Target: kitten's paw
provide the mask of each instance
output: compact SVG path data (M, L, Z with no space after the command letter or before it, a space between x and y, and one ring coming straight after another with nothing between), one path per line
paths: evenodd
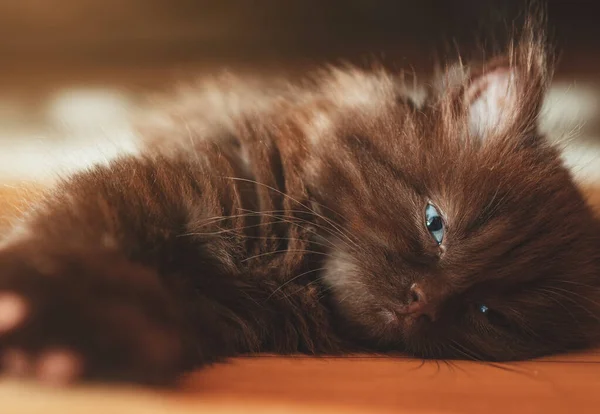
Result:
M3 372L7 375L16 378L24 378L33 377L44 383L52 385L64 385L80 379L83 372L83 362L81 357L74 352L66 349L62 349L48 350L38 355L29 355L24 351L16 349L9 349L3 351L0 361Z
M3 374L20 378L36 379L45 383L59 385L84 380L123 381L153 384L163 384L173 381L182 369L182 345L177 314L155 276L142 267L122 262L108 261L104 264L76 262L49 267L52 271L45 274L22 262L8 266L5 258L0 257L0 368Z
M48 349L35 355L20 349L14 349L1 349L0 354L0 367L4 373L11 376L25 378L33 375L45 383L54 384L62 384L72 382L82 375L82 358L74 352L67 349ZM29 308L25 299L17 294L8 292L0 292L0 338L10 338L14 331L18 331L28 316Z

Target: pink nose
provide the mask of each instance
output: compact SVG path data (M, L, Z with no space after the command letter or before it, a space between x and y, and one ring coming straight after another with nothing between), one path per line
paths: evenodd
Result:
M422 287L419 284L415 283L410 287L407 303L406 312L416 317L425 316L431 320L435 320L436 314L435 316L434 308L430 302L429 302L426 294Z

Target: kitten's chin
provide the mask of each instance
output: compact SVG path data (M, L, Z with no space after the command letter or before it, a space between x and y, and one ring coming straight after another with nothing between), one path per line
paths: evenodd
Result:
M403 350L415 355L419 353L413 351L422 347L418 345L427 342L429 323L428 319L418 316L410 315L392 310L387 309L383 309L377 313L381 323L381 330L373 337L380 343L385 342L392 344L404 343Z

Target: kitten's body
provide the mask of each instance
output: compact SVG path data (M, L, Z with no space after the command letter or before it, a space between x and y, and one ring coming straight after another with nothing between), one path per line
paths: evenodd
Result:
M23 311L0 327L0 347L10 368L16 351L43 368L45 351L64 348L80 358L84 377L161 381L187 368L225 357L247 352L308 353L396 350L427 357L462 357L497 360L519 359L592 345L600 337L600 228L555 151L536 131L536 119L550 73L544 47L532 26L503 58L470 73L462 65L443 74L424 102L411 100L402 81L383 70L331 69L304 84L264 89L228 78L187 91L144 125L145 148L139 157L125 158L69 178L32 211L18 232L7 236L0 259L0 305L8 299ZM440 209L445 223L443 238L434 241L423 217L428 204Z

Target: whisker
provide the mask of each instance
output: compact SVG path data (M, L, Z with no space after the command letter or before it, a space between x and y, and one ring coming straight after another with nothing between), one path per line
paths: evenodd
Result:
M559 292L555 292L551 290L548 290L544 288L538 288L537 291L543 294L542 297L546 298L552 301L564 309L571 317L575 321L579 322L576 317L572 312L570 308L563 303L562 301L557 299L556 296L564 299L564 295Z
M585 300L594 305L600 308L600 303L597 302L588 297L585 296L577 292L570 291L565 289L553 286L549 287L549 288L553 290L557 290L565 293L566 294L571 295L574 297L579 298Z
M278 250L262 253L248 257L240 261L243 263L257 258L280 253L287 253L287 252L291 253L295 252L302 253L314 254L326 256L330 256L330 254L322 252L302 249L280 249L282 250Z
M578 286L585 287L592 289L600 290L600 287L588 284L578 282L570 280L566 280L560 279L561 280L556 280L556 282L561 283L574 285Z
M290 279L284 283L282 284L269 295L266 299L267 300L268 300L274 295L286 286L305 275L315 272L317 272L326 269L322 267L322 268L313 269L302 273Z
M510 366L504 363L500 363L489 361L487 361L473 350L468 348L455 340L450 340L453 344L460 348L459 350L451 345L451 346L455 351L460 353L464 356L470 357L469 359L473 360L476 362L482 363L487 366L509 372L512 372L526 375L536 377L531 371L524 369L518 369L512 366ZM460 351L461 348L464 352Z
M333 227L351 243L356 244L337 224L328 218L319 213L312 208L303 203L291 196L273 187L263 183L253 180L243 178L226 176L222 176L222 178L229 179L236 181L246 182L262 186L283 196L303 207L316 216L328 223ZM326 206L322 206L326 208Z
M177 235L177 237L197 236L212 235L217 235L231 233L237 233L247 229L259 227L270 224L271 223L260 223L258 224L245 226L236 228L219 230L220 231L208 232L190 232ZM285 222L284 220L280 222Z
M325 231L332 236L336 237L339 241L343 243L352 250L356 249L354 248L360 249L360 245L352 241L352 245L349 244L344 240L339 237L341 236L347 239L349 237L340 231L335 232L328 228L318 223L298 217L294 216L287 216L271 215L268 211L264 212L260 212L244 209L239 210L258 214L259 215L263 215L269 217L273 217L278 218L285 217L289 219L288 223L298 225L291 220L303 222L308 224L308 225L317 227ZM274 212L281 212L278 210L274 210Z
M583 310L587 313L594 319L600 322L600 316L597 315L574 298L584 298L583 296L567 290L554 287L548 287L546 288L539 288L538 290L547 294L548 295L552 294L560 298L567 300L572 303L578 308ZM556 299L555 302L560 304L569 314L575 321L579 322L567 306L566 306ZM591 299L590 302L598 306L600 306ZM573 294L573 296L569 296L566 294ZM551 296L547 296L548 298L552 300Z
M235 218L250 217L255 216L255 214L236 214L238 215L216 216L201 219L194 221L189 222L188 225L198 226L200 227L222 221Z
M461 344L454 340L451 340L451 342L449 345L451 349L469 360L481 361L480 360L480 359L473 355L464 348Z
M415 371L420 369L426 364L426 360L422 358L420 364L413 368L410 368L409 371Z
M293 241L307 241L304 239L299 238L281 237L277 237L257 236L243 236L246 238L251 239L268 240L272 239L276 240ZM326 248L331 248L335 246L332 244L328 244L320 243L312 241L308 241L311 245L318 246Z
M279 194L285 197L302 206L313 213L319 216L325 220L329 220L326 217L320 216L318 212L291 196L273 187L255 180L247 179L238 177L224 176L220 176L223 178L239 181L242 181L262 186ZM311 202L317 204L318 206L328 210L341 218L345 219L345 217L338 212L312 199Z
M304 286L301 287L301 288L287 296L285 297L289 297L296 294L310 286L316 283L319 283L325 280L325 276L321 276L311 281ZM321 295L316 299L319 300L325 297L327 292L328 292L334 288L334 286L324 286L320 291ZM365 285L359 282L349 281L345 283L349 285L353 284L358 285L362 287ZM322 268L319 270L324 270L327 268Z
M190 232L177 235L177 237L193 236L195 235L199 236L204 235L216 235L230 233L235 233L240 232L247 229L270 225L275 224L284 223L288 223L310 232L310 228L305 227L301 224L292 222L289 220L277 217L279 220L266 223L261 223L240 227L236 227L229 229L225 229L213 232ZM251 237L245 235L243 237ZM333 243L330 247L334 247ZM206 223L209 224L214 224L212 223Z

